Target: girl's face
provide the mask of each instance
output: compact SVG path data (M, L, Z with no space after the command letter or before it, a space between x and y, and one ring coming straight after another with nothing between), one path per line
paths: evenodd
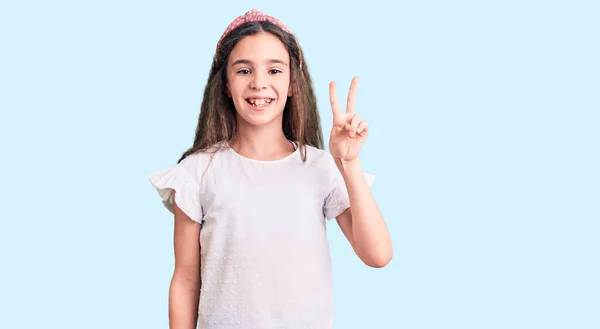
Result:
M290 73L290 59L285 45L275 36L269 33L262 32L257 34L245 37L236 44L231 53L227 65L227 94L233 101L239 118L252 125L259 126L274 122L281 124L284 109L287 97L291 96Z

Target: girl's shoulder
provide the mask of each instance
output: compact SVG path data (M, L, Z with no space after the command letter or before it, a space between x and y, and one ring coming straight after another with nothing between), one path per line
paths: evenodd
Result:
M344 180L334 158L329 151L306 145L306 162L310 168L323 177L329 177L329 179L337 184L345 186ZM365 172L363 172L369 186L371 186L375 179L375 175Z
M160 179L178 179L185 180L190 182L199 181L203 172L205 172L213 160L216 154L222 151L222 143L218 143L205 149L197 150L185 155L180 161L168 167L156 170L150 173L151 180L156 181Z
M227 149L228 145L226 142L219 142L205 148L197 150L187 155L184 159L180 161L181 164L185 163L191 166L194 165L200 165L205 164L215 157L218 154L223 152Z
M309 145L305 145L306 149L306 164L312 167L317 167L323 169L330 169L331 165L335 165L334 159L330 153L326 150L322 149Z

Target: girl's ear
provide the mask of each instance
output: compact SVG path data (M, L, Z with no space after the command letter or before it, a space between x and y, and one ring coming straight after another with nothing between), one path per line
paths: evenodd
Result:
M232 97L231 94L228 83L226 85L226 93L227 97L231 98Z
M290 84L288 90L288 97L291 97L292 95L292 84Z

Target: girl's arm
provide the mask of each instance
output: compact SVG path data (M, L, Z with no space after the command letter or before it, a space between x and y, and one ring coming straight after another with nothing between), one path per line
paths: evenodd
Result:
M391 239L383 217L372 194L364 176L359 159L359 152L368 134L368 126L366 121L362 121L362 117L354 111L358 82L358 78L354 77L351 83L347 102L346 113L342 112L337 96L335 82L330 82L330 99L333 117L333 123L329 143L329 148L337 166L343 177L348 192L350 207L336 218L345 236L347 237L359 258L366 264L373 267L382 267L388 264L392 257L392 250Z
M359 158L351 162L346 162L336 159L336 164L343 176L348 193L351 207L337 217L337 221L344 234L349 241L358 257L367 265L373 267L384 267L390 262L393 252L391 240L386 224L364 176Z
M200 224L194 221L181 210L173 201L174 207L174 240L175 268L169 290L169 323L171 329L192 329L197 327L197 317L199 301L199 292L201 284L200 277L200 247L199 242ZM175 200L175 191L172 198Z

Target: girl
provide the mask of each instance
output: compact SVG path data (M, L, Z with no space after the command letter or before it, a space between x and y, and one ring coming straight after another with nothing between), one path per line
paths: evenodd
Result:
M334 217L357 255L366 264L373 267L384 267L392 257L391 241L383 218L370 190L374 177L361 171L359 151L368 133L367 125L354 110L357 80L353 78L345 113L340 109L334 83L329 84L333 121L328 152L324 151L316 99L306 61L294 35L278 20L253 9L232 22L218 43L205 91L193 146L182 155L175 166L150 173L150 181L158 191L164 204L174 215L175 268L169 291L169 313L171 328L225 328L333 328L333 293L332 270L326 231L326 222Z

